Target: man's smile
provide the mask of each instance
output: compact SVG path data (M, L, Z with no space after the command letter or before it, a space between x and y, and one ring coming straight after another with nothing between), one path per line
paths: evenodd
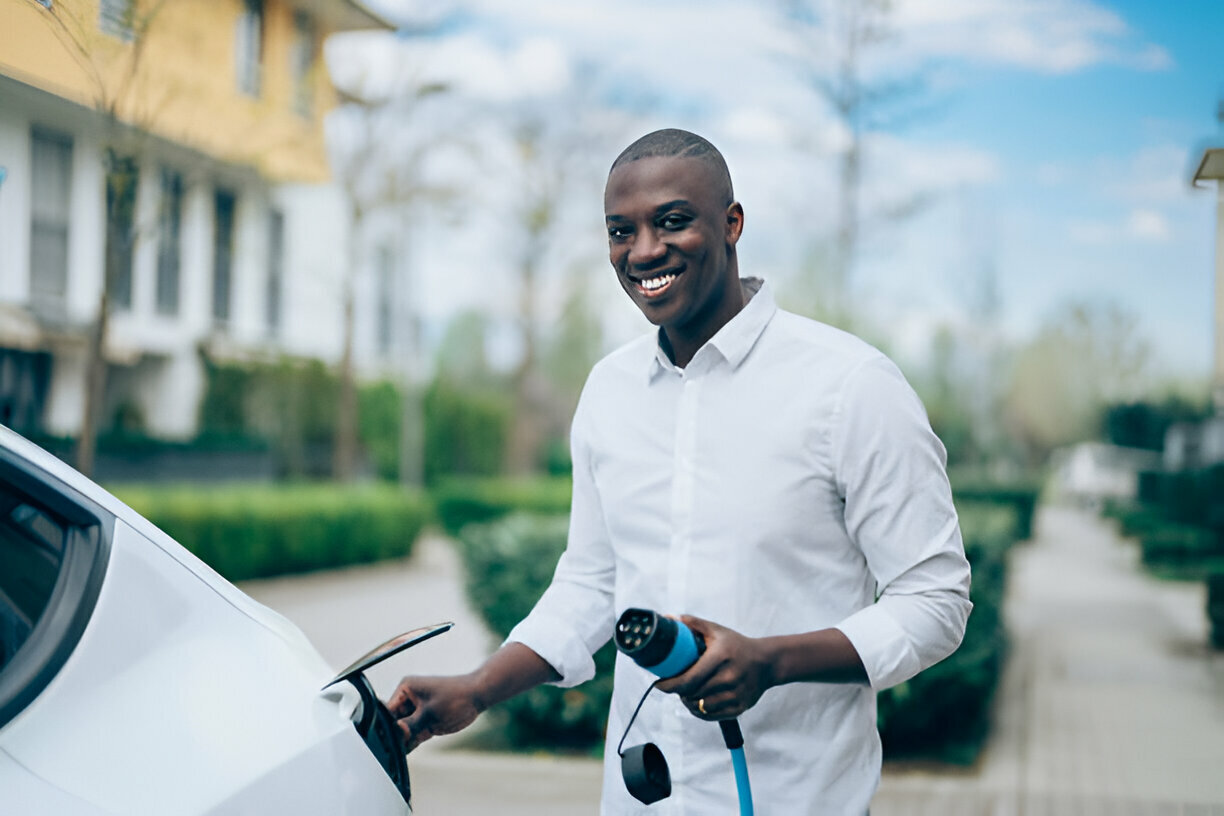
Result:
M683 267L677 270L645 278L640 278L632 275L628 276L636 291L644 297L651 298L660 296L669 289L671 285L684 271Z

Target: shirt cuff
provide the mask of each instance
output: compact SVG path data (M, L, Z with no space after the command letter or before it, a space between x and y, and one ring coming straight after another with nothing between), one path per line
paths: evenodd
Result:
M881 604L877 603L863 609L845 619L835 627L848 638L858 654L866 671L871 689L878 691L891 687L911 678L923 668L906 632Z
M565 688L576 686L593 678L595 674L595 665L593 657L581 636L564 622L535 615L530 615L512 629L504 643L517 642L530 648L555 669L561 677L550 684Z

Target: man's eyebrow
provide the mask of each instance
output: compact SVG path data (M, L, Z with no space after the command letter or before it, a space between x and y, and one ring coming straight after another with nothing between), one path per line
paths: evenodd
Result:
M657 213L661 213L676 207L686 207L691 206L690 201L683 199L677 199L665 203L658 206L655 211Z
M658 215L677 207L692 207L690 201L685 199L677 199L658 205L655 209L655 214ZM613 213L604 215L607 222L614 221L625 221L632 220L627 217L622 215Z

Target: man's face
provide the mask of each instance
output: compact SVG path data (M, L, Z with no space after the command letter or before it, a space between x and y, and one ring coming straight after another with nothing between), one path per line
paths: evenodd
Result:
M738 204L729 204L727 187L706 163L696 158L652 157L628 162L611 171L605 193L605 212L611 263L623 288L651 323L662 326L674 342L674 333L708 340L737 309L728 307L733 293L738 298L738 274L732 262L732 251L742 229L742 211Z

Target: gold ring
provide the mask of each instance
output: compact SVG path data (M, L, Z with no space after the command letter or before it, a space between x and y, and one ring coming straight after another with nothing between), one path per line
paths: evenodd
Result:
M707 713L705 709L704 702L704 698L700 698L698 702L698 709L701 714L706 715Z

